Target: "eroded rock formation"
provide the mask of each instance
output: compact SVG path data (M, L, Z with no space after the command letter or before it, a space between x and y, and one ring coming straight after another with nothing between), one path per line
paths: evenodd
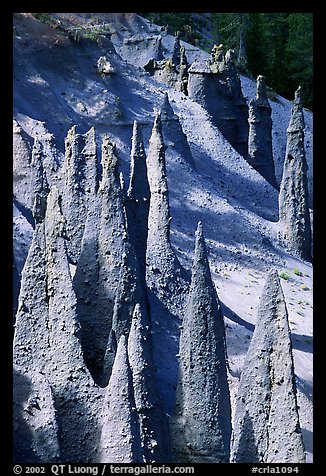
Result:
M103 386L107 385L111 369L104 366L111 360L103 359L108 350L110 331L114 330L117 342L121 335L128 333L130 327L133 308L136 302L143 302L143 288L136 253L129 240L123 194L120 185L120 180L118 168L119 163L114 144L110 142L109 138L105 136L102 146L102 179L96 196L88 212L80 255L74 279L74 286L78 301L78 314L82 328L81 332L85 357L97 382Z
M277 188L273 156L272 139L272 123L271 112L272 110L268 100L265 81L265 77L261 75L257 77L257 83L256 98L249 101L249 116L248 120L249 124L248 153L248 162L264 177L275 187Z
M283 174L280 187L279 200L279 219L283 229L283 237L289 249L297 254L304 259L310 260L312 255L311 244L311 227L308 200L307 167L304 144L304 118L301 100L301 88L299 87L296 92L290 120L287 130L287 141L285 158L283 168Z
M171 452L169 432L167 421L160 399L157 388L155 370L152 352L152 342L150 321L147 316L145 308L137 304L134 310L131 327L128 339L128 352L130 367L132 372L135 406L138 417L141 444L143 453L143 461L148 462L167 462L171 461Z
M183 92L186 96L188 93L187 85L188 81L188 63L184 46L181 45L179 32L175 35L175 40L173 48L172 57L165 59L156 53L144 66L144 69L157 80L164 83L178 91Z
M64 166L65 180L63 195L62 207L66 222L65 225L66 234L68 239L67 245L69 257L72 263L76 264L80 255L81 243L84 231L85 219L90 203L94 198L98 184L97 160L95 136L95 131L93 127L85 134L77 134L75 125L68 132L65 142L65 162Z
M269 273L261 296L254 333L246 357L239 385L234 421L231 462L270 463L305 463L305 455L300 427L296 395L296 389L290 332L286 305L279 277L277 271L272 269Z
M225 332L223 318L219 301L211 277L201 222L196 232L196 243L190 292L186 311L183 321L180 340L179 359L179 379L177 388L176 405L174 416L171 426L171 432L174 456L176 461L182 463L191 462L210 463L229 462L230 441L231 433L231 406L227 376Z
M123 334L120 338L111 375L102 409L101 422L101 435L97 461L102 462L115 461L123 463L158 462L171 462L171 455L170 442L167 421L158 395L152 355L152 348L150 322L146 314L146 310L136 303L133 315L132 322L128 339Z
M195 169L195 163L188 143L187 138L182 129L178 116L174 112L169 100L168 94L165 93L163 101L160 112L164 141L165 145L172 148L178 154L179 160L183 160L187 162L191 167Z
M148 228L148 218L150 202L150 191L147 174L147 169L146 156L142 134L141 127L137 121L134 121L133 129L131 155L130 170L130 179L126 199L126 208L128 223L128 227L130 240L133 245L136 252L140 271L144 279L146 274L146 255Z
M242 93L240 78L237 72L235 64L235 53L231 50L227 51L223 56L223 48L221 44L219 47L214 47L211 54L211 59L205 63L198 61L193 62L188 71L188 91L189 97L193 99L203 106L210 114L214 123L220 130L225 137L238 152L243 155L247 155L248 129L248 107Z
M73 289L64 238L64 220L60 207L60 196L57 188L53 187L47 198L46 211L42 221L40 216L36 225L32 246L24 268L14 342L14 362L26 373L37 371L43 373L48 380L52 390L56 409L59 432L58 436L62 461L86 461L90 459L93 448L91 440L95 437L96 427L96 388L84 362L76 310L76 297ZM84 454L80 453L79 447L84 447Z
M127 341L125 336L121 336L117 350L110 380L107 387L101 414L101 433L96 461L100 463L104 463L112 461L119 463L139 463L143 462L138 420L134 401L132 375L128 358L127 349Z
M156 287L162 282L160 287L162 291L168 287L169 283L172 285L181 274L181 266L173 249L170 242L170 223L171 219L170 212L168 185L166 173L165 156L165 145L163 140L161 116L158 112L155 117L153 128L149 143L149 149L147 159L148 180L151 194L148 224L147 261L148 271L147 276L150 287L152 280L156 281Z
M18 463L25 463L56 462L60 461L60 450L58 438L59 432L53 395L49 382L41 373L34 371L24 371L18 366L14 365L13 384L13 429L14 461Z

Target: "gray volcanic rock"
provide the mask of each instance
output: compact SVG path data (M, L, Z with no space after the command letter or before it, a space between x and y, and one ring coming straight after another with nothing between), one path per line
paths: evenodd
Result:
M13 189L14 197L18 200L20 204L29 209L32 208L33 201L33 196L31 196L31 166L32 156L33 140L22 128L15 119L13 122Z
M126 336L121 336L117 350L110 380L106 391L101 414L101 431L98 449L98 453L95 459L97 463L143 463L142 452L137 415L133 393L133 387L132 376L128 358Z
M24 372L39 371L47 377L53 393L59 430L58 436L62 461L88 461L91 457L96 428L97 390L83 360L83 355L79 337L79 325L76 312L76 298L73 289L63 234L64 220L60 208L60 199L58 189L52 187L47 199L47 205L44 220L36 223L33 241L23 272L14 340L14 362L22 368Z
M67 246L70 260L75 264L78 260L80 252L81 244L89 202L92 201L96 191L98 179L97 174L97 160L95 136L95 131L93 127L85 134L77 134L75 125L68 132L65 142L65 162L64 166L65 182L62 205L63 211L66 221L65 227L68 240Z
M25 372L18 366L14 364L13 373L13 429L14 451L13 459L17 463L44 463L60 461L60 451L58 439L58 427L52 391L48 381L41 373L34 371Z
M169 432L167 422L159 396L157 389L152 352L152 343L150 322L146 314L145 308L137 304L134 310L131 327L128 339L128 352L133 384L135 405L138 417L143 458L143 462L171 462L171 452Z
M156 387L154 367L153 361L150 324L144 308L137 303L134 311L127 345L125 336L121 335L103 405L100 446L97 462L171 462L168 427ZM115 339L114 334L111 339Z
M47 258L44 216L42 222L36 222L32 241L22 273L18 309L16 316L13 350L13 357L14 363L20 366L27 372L34 369L44 373L47 373L47 366L50 350L48 338L48 299L47 276Z
M230 441L231 433L231 406L227 376L225 332L223 318L219 301L211 277L201 222L196 230L196 243L191 285L187 309L184 317L180 339L179 360L179 380L177 388L176 406L174 416L171 425L171 433L174 456L176 461L181 463L192 462L229 462Z
M102 178L98 192L90 204L83 237L80 256L77 266L74 281L74 287L78 302L77 309L81 327L82 342L86 360L94 378L99 385L106 386L110 375L114 356L109 340L110 332L114 330L117 342L123 334L128 334L130 326L133 309L136 302L144 302L145 277L141 275L135 250L129 240L124 203L124 193L121 188L118 167L119 163L114 144L110 142L109 138L105 136L102 146ZM133 228L133 237L135 244L140 230L136 230L137 222ZM146 259L142 250L142 260Z
M257 86L256 99L251 99L249 103L249 116L248 120L249 124L248 153L248 162L264 177L275 187L277 187L273 157L272 138L272 126L271 109L266 92L265 77L261 75L257 77Z
M295 463L305 463L305 455L299 421L291 341L287 310L277 270L272 269L269 273L261 296L255 329L247 354L240 380L233 430L231 462Z
M175 37L175 39L171 58L165 59L163 58L159 60L157 54L150 59L144 67L144 69L158 81L162 82L175 89L188 95L188 90L187 86L188 80L188 69L189 65L187 60L184 46L181 46L180 39L180 33L178 32Z
M128 189L126 199L126 208L128 224L129 238L134 247L137 257L140 272L145 280L146 268L146 255L148 228L148 218L150 202L150 191L147 174L146 154L143 142L141 127L137 121L134 121L133 129L131 155L129 188Z
M305 155L304 138L304 129L305 125L301 100L301 90L299 86L296 92L290 120L287 130L287 141L285 158L283 168L283 174L280 187L279 200L279 220L283 227L283 236L288 247L294 252L304 259L311 259L311 227L308 200L307 169L307 164Z
M171 298L174 291L182 295L181 290L184 289L184 282L183 270L171 245L170 240L170 218L169 196L165 162L165 147L162 132L162 124L160 114L156 113L149 145L147 160L148 177L151 194L148 223L147 264L147 283L150 288L155 288L161 297L163 302L169 300L167 294Z
M181 160L185 160L191 167L195 169L195 163L188 143L187 138L182 129L178 116L174 112L172 107L169 101L168 93L165 93L164 98L160 112L164 139L164 143L169 147L173 148L179 156Z
M175 89L179 91L185 93L183 94L188 95L188 71L189 65L187 60L185 48L184 46L180 46L180 54L179 69L178 80L175 86Z
M149 145L147 160L148 177L151 194L148 224L148 238L146 254L146 279L148 290L148 296L153 332L154 359L157 370L157 377L160 396L166 405L165 411L169 412L174 400L175 387L177 382L177 363L169 357L177 353L177 346L180 321L183 317L189 288L189 276L181 265L171 245L170 238L170 214L168 188L165 163L165 146L163 140L161 118L157 113L154 123ZM175 332L176 339L172 336Z
M222 55L223 49L221 46L212 49L211 59L204 63L197 61L193 62L188 71L189 76L188 83L188 89L189 97L196 101L206 109L211 116L214 124L217 126L225 137L238 152L246 155L247 151L248 129L247 121L248 119L248 108L241 89L241 82L234 63L235 59L234 53L230 50L225 54L224 59Z
M66 461L90 461L93 449L93 443L96 433L96 417L98 401L98 392L84 362L82 349L80 341L80 326L77 319L76 306L76 297L73 289L63 234L63 217L60 210L58 190L53 187L49 193L45 218L47 263L48 323L48 340L50 348L49 357L50 359L46 367L46 373L53 391L58 417L60 432L59 438L62 454L62 459Z
M118 159L115 152L115 145L109 141L109 137L104 137L102 145L102 179L94 201L89 210L85 227L80 256L76 269L74 280L74 287L78 302L78 316L82 328L81 333L85 358L95 380L100 384L103 371L103 360L106 350L111 329L115 302L120 283L120 270L126 235L126 227L122 192L120 186L118 167Z
M36 139L33 146L32 155L32 161L31 165L35 168L35 174L33 191L34 199L33 209L32 210L35 222L42 222L45 216L47 196L49 192L47 177L43 166L42 153L42 148L41 143Z

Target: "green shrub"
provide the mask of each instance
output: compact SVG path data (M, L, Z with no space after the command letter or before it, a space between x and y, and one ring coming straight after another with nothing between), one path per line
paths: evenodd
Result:
M279 275L281 279L288 280L289 280L290 277L289 274L284 271L282 271Z
M299 276L303 276L303 274L299 269L295 268L293 271L295 275Z
M49 23L51 19L51 13L33 13L32 15L38 20L43 23Z

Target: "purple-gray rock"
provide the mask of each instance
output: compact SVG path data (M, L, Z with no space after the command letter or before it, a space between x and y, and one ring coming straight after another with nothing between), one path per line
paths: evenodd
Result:
M157 80L164 83L178 91L182 92L186 95L188 95L188 90L187 86L188 80L188 62L186 56L185 47L180 44L180 33L177 31L173 48L172 57L167 59L159 59L157 54L150 59L144 67L145 70Z
M305 463L305 455L300 427L296 395L296 389L292 349L286 304L277 270L272 269L269 273L261 296L254 333L248 350L241 375L237 398L233 429L231 462L257 463Z
M102 146L102 179L97 193L89 207L81 248L81 251L74 278L74 287L77 297L77 307L78 315L81 325L81 338L87 364L96 382L102 386L106 386L111 372L114 355L110 355L112 349L108 351L110 331L114 330L117 342L123 334L128 334L134 305L138 302L144 302L144 275L142 279L135 250L129 239L124 201L124 193L120 185L120 178L118 168L119 163L114 144L110 142L109 138L105 136ZM135 228L135 224L133 237L136 245Z
M155 288L164 300L169 292L173 293L173 287L179 282L181 287L177 292L182 295L181 291L183 278L183 270L173 249L170 242L170 224L171 220L170 213L168 185L166 173L165 156L165 145L163 139L161 118L158 112L155 117L153 128L149 143L149 149L147 157L147 161L148 177L151 195L148 223L147 264L147 284L151 287Z
M231 427L231 410L229 390L227 377L225 333L223 317L220 304L211 277L201 222L196 230L196 243L190 292L186 312L183 320L180 340L179 357L179 380L177 388L176 405L171 427L172 448L176 462L185 463L191 462L210 463L216 463L229 462Z
M248 120L249 124L248 153L247 161L271 184L277 189L273 156L272 139L272 127L271 108L268 100L264 76L258 75L256 86L257 90L255 99L251 99L249 103L249 116Z
M94 461L101 463L141 463L143 462L141 445L137 415L133 394L133 386L131 369L129 363L127 349L127 342L125 336L121 336L118 346L109 383L107 387L103 404L100 420L100 437L98 447L98 451Z
M133 386L135 405L139 422L140 436L144 462L171 462L171 452L169 432L167 418L163 410L157 388L155 371L152 353L152 343L150 321L147 316L145 308L136 303L132 319L132 322L128 339L128 353L130 366L132 373Z
M130 177L129 186L126 199L126 208L128 223L129 238L131 243L134 247L137 257L139 268L144 279L146 271L146 255L148 228L148 218L150 202L150 191L147 174L146 154L143 142L141 127L137 121L134 121L133 130L130 169Z
M290 120L287 130L287 141L282 180L280 185L279 202L279 219L282 226L283 236L287 247L293 252L303 259L311 260L312 253L311 249L312 245L310 216L309 212L307 174L307 166L304 143L304 129L305 125L301 100L301 90L299 86L296 92Z
M62 207L66 222L65 226L65 230L68 240L67 246L69 258L72 263L76 264L78 260L80 252L86 217L90 201L93 200L97 187L97 160L95 136L95 131L93 127L85 134L77 134L75 125L68 132L65 142L65 162L64 166L65 182L63 193Z
M60 461L60 451L58 437L59 430L56 415L56 411L52 391L48 381L43 374L35 371L24 372L19 366L14 365L13 370L13 445L14 452L13 457L14 463L43 463L56 462Z
M31 166L33 143L33 138L27 134L16 120L13 120L13 194L17 201L25 207L31 210L34 198L31 194L31 174L32 170Z
M160 396L166 404L166 412L173 406L175 387L177 380L177 363L170 359L169 356L177 353L177 341L172 336L172 331L179 335L179 324L184 314L185 304L189 288L189 277L181 265L171 245L170 238L170 218L169 196L165 162L165 146L163 140L161 119L158 113L155 118L149 145L147 160L148 177L151 194L148 223L148 238L146 256L146 278L153 331L154 360L157 367L157 374Z
M222 56L223 50L222 46L213 48L210 60L205 62L195 61L188 70L188 91L189 97L201 104L208 112L211 115L213 123L217 126L225 137L240 154L247 154L248 126L248 107L242 92L240 79L234 62L235 58L232 50L227 51L224 57Z
M44 220L36 223L32 245L23 272L14 339L14 363L20 366L24 374L36 371L41 372L47 378L52 389L59 431L58 436L61 461L89 461L93 450L92 442L96 431L96 414L98 402L98 393L83 359L83 353L79 336L79 324L76 311L76 297L73 289L64 236L64 219L60 207L60 196L57 188L52 187L47 198L47 204Z
M178 155L179 159L185 161L195 170L195 163L185 134L182 129L178 116L174 112L172 107L169 101L168 93L165 93L163 101L160 112L164 142L167 147L167 155L169 152L168 147L173 148L174 152Z

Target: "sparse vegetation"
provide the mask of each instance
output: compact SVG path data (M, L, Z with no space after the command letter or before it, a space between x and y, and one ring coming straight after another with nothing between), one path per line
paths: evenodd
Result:
M290 277L288 273L284 271L282 271L279 275L281 279L283 279L287 281L291 278Z
M295 275L299 276L303 276L303 273L297 268L296 267L293 271Z
M43 23L49 23L51 20L51 13L32 13L33 17Z

